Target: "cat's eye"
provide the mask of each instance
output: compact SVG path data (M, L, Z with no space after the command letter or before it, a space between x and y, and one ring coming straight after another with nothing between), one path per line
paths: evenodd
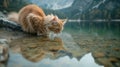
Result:
M58 22L54 21L56 22L52 22L52 25L57 25Z

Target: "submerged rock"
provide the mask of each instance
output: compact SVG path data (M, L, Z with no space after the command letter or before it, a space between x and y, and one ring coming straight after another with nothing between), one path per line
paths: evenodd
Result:
M94 52L93 55L96 59L97 58L105 57L105 54L101 52Z
M105 66L103 67L113 67L112 63L107 59L105 58L100 58L96 60L98 62L103 65Z
M118 59L114 57L110 57L108 60L113 63L115 63L119 61Z

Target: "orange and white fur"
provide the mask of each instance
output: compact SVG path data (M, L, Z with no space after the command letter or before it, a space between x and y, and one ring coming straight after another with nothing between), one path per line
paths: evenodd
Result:
M18 17L14 18L11 19L9 14L8 17L8 18L19 23L22 27L23 31L30 33L36 33L38 35L42 35L47 36L51 33L49 32L53 32L55 34L59 34L63 29L64 24L66 23L66 19L59 19L58 17L51 14L52 15L45 15L44 11L39 7L36 5L31 4L33 5L28 5L22 8L19 12ZM17 14L13 13L13 14L17 16Z

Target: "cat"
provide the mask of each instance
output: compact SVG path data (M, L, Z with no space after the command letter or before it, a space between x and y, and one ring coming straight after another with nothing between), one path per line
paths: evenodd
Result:
M48 36L50 33L51 32L55 33L53 34L58 34L63 30L64 26L65 22L66 24L67 19L59 19L58 17L51 14L52 15L46 15L42 9L43 8L41 8L34 4L30 4L30 5L25 6L21 9L20 10L18 14L18 16L19 17L15 18L16 19L19 21L15 21L19 24L20 24L23 30L24 31L30 33L36 33L38 35ZM15 13L14 15L16 15ZM14 21L14 17L13 19Z
M18 19L18 13L16 12L10 12L7 17L8 20L10 21L17 22L15 23L19 24Z

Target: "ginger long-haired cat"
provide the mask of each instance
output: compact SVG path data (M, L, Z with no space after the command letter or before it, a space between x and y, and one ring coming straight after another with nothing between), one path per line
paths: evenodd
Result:
M39 7L37 5L31 4L32 5L28 5L24 7L19 11L18 18L18 23L22 26L23 31L31 33L37 33L37 35L46 35L44 36L49 35L50 32L54 32L56 34L60 33L63 29L63 27L66 21L66 19L63 20L58 18L58 17L51 14L52 15L45 15L44 11ZM17 21L15 20L16 18L17 19L16 17L14 20L14 17L13 20ZM12 13L15 15L17 14ZM8 17L9 19L9 16Z

